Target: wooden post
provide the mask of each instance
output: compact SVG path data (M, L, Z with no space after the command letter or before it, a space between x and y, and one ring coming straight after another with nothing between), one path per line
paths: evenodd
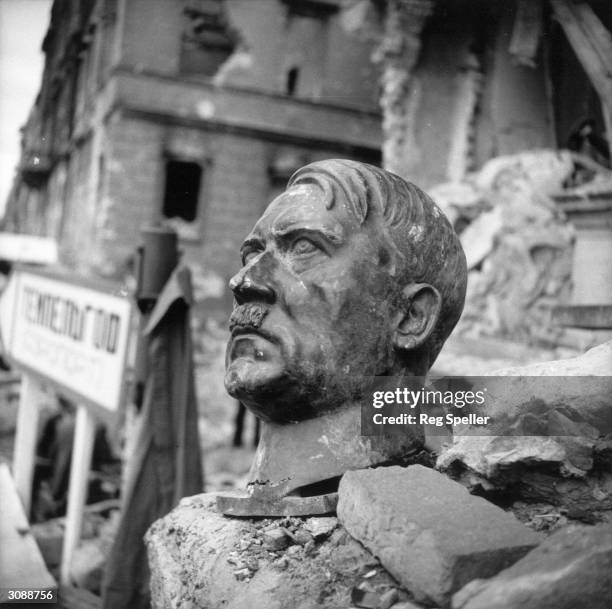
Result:
M29 516L31 505L33 475L34 471L38 423L39 417L39 405L43 397L42 387L37 379L28 374L24 373L21 380L20 402L18 411L13 463L13 471L16 488L25 512Z
M81 535L83 512L87 496L89 475L95 436L95 420L88 410L80 404L77 409L68 495L67 511L60 574L60 584L65 585L70 585L70 567L74 553Z
M612 70L612 37L590 6L585 2L574 3L569 0L550 0L554 15L563 29L567 39L601 99L602 105L608 112L612 112L612 80L609 75Z

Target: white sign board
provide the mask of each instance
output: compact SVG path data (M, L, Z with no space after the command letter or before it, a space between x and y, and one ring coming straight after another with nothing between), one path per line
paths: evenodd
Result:
M0 302L0 328L4 351L12 362L28 373L36 375L66 391L69 396L111 412L118 411L124 388L124 372L130 326L131 304L127 298L110 294L76 281L29 269L15 269Z

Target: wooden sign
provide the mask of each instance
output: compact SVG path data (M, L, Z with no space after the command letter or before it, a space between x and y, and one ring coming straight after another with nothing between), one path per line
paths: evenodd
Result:
M59 393L73 399L77 406L60 577L62 584L70 584L70 567L81 533L84 504L86 499L97 417L107 418L119 410L125 391L125 368L130 331L131 303L126 297L87 281L36 269L18 268L13 272L0 300L0 335L4 354L23 374L14 451L13 471L16 488L26 512L30 510L39 410L39 406L43 399L43 385L51 386Z
M124 374L130 326L131 304L127 298L98 289L87 283L31 269L17 269L11 276L0 305L0 328L4 351L12 363L22 370L56 386L60 392L77 401L112 413L118 410L124 392Z

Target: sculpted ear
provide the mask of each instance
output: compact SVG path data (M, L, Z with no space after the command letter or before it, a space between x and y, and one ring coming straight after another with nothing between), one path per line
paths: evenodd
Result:
M437 324L441 307L441 296L436 288L428 284L412 284L403 289L404 303L404 308L396 328L394 336L394 347L403 350L414 350L426 343Z

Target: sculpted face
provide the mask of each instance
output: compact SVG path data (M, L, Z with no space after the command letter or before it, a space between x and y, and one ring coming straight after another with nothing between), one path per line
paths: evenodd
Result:
M230 394L241 401L265 422L249 478L249 492L243 497L218 497L218 507L224 514L245 516L324 514L334 509L333 482L347 470L402 460L424 445L421 426L387 437L372 438L360 436L361 407L372 388L371 376L424 376L459 318L464 302L467 270L458 235L431 199L417 187L394 174L374 166L345 159L328 159L308 164L292 174L287 190L272 202L242 244L242 269L229 281L235 301L230 321L231 338L227 344L225 386Z
M383 238L382 221L374 212L362 226L347 209L345 201L339 199L328 209L321 189L317 185L301 184L292 187L273 201L242 244L243 267L229 282L235 298L235 307L230 322L231 337L227 347L225 384L228 392L264 419L280 422L302 420L335 408L359 393L359 379L366 375L389 373L394 361L392 338L398 287L389 274L390 255Z

